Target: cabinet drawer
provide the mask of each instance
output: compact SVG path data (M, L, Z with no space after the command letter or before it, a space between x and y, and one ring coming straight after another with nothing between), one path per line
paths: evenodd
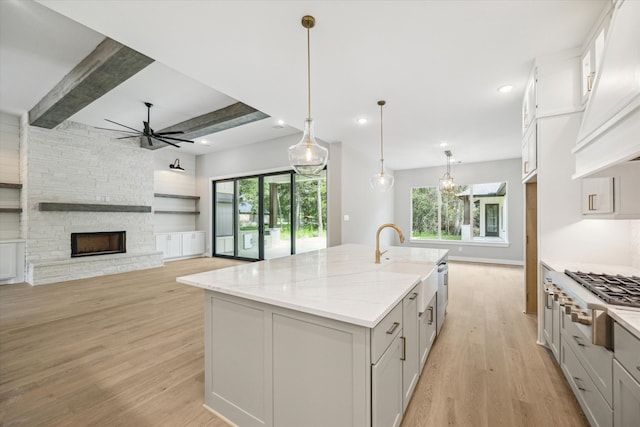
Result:
M567 343L567 339L561 340L561 367L574 393L591 425L595 427L613 427L613 412L611 408L604 399L585 370L570 346Z
M613 353L602 346L595 345L591 343L590 338L586 338L583 332L571 321L571 317L562 313L562 333L564 341L571 347L594 384L611 407L613 402L612 385L613 385L612 370Z
M634 377L636 381L640 382L640 339L637 338L617 323L614 323L614 340L615 356L619 363Z
M398 303L391 312L386 315L383 319L371 332L371 362L375 364L380 357L388 347L395 337L397 335L402 331L402 303Z

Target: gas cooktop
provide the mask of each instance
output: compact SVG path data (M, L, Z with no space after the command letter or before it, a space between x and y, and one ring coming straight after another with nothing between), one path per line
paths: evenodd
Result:
M606 303L610 304L640 308L640 277L634 276L609 275L605 274L585 273L579 271L573 272L565 269L565 274L597 296Z

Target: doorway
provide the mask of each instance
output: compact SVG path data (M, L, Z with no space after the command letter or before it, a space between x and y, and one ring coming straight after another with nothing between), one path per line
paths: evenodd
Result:
M291 171L221 180L213 182L213 249L213 256L226 257L247 260L260 260L269 259L326 248L327 193L326 170L318 176L308 177L298 175Z
M500 228L499 219L499 204L485 204L485 235L499 237L499 226Z

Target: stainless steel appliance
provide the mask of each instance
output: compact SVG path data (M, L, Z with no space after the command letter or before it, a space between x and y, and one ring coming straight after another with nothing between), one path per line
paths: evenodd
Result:
M617 275L599 274L565 270L565 273L551 272L545 282L545 309L552 307L554 303L559 305L559 309L568 317L582 335L573 337L576 341L587 340L593 344L610 348L612 347L612 324L606 310L611 306L633 310L640 310L640 278L633 276L628 277Z
M439 334L444 322L446 309L448 302L448 264L446 259L438 263L438 278L437 301L437 311L436 322L437 334Z

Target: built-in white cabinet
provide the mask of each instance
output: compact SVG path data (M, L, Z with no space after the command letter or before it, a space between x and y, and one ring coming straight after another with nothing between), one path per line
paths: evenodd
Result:
M581 126L577 137L577 144L573 151L575 158L575 179L589 176L603 169L640 156L640 81L638 77L640 58L638 43L640 39L640 2L631 0L615 2L614 11L604 45L604 50L582 120Z
M190 257L201 255L205 252L205 231L193 231L191 232L160 233L156 234L156 250L164 253L163 258L168 259Z
M602 177L600 178L586 178L582 179L581 196L581 203L582 213L585 215L602 214L613 213L613 178L609 177Z
M595 175L593 177L581 179L582 191L581 197L582 213L592 218L611 219L640 219L640 192L637 187L640 182L640 160L619 164Z
M614 349L615 359L613 365L613 396L614 418L614 427L637 427L640 423L640 340L624 328L617 323L614 323Z
M182 233L182 256L189 256L200 255L204 253L205 249L205 232L199 231L192 232L188 232Z
M423 368L436 337L436 304L437 296L434 294L432 298L428 303L424 312L419 313L419 346L420 372Z
M522 106L522 131L524 135L529 128L533 124L536 117L536 106L537 102L536 97L536 69L534 68L531 73L526 85Z
M533 181L536 176L537 170L537 124L533 123L529 127L523 139L522 150L522 176L523 182Z
M418 308L419 286L416 286L412 292L403 299L403 344L404 350L403 355L402 378L403 390L402 395L403 403L402 410L405 412L418 381L420 372L419 357L419 327Z
M591 41L584 52L581 60L582 70L582 92L583 102L586 102L593 88L593 84L599 67L604 49L605 35L605 28L601 28L598 32L596 37Z
M395 427L400 426L403 415L403 363L402 359L403 351L403 338L398 334L389 347L378 361L372 365L372 427Z
M7 240L0 242L0 285L7 284L20 283L24 281L25 259L25 240Z

